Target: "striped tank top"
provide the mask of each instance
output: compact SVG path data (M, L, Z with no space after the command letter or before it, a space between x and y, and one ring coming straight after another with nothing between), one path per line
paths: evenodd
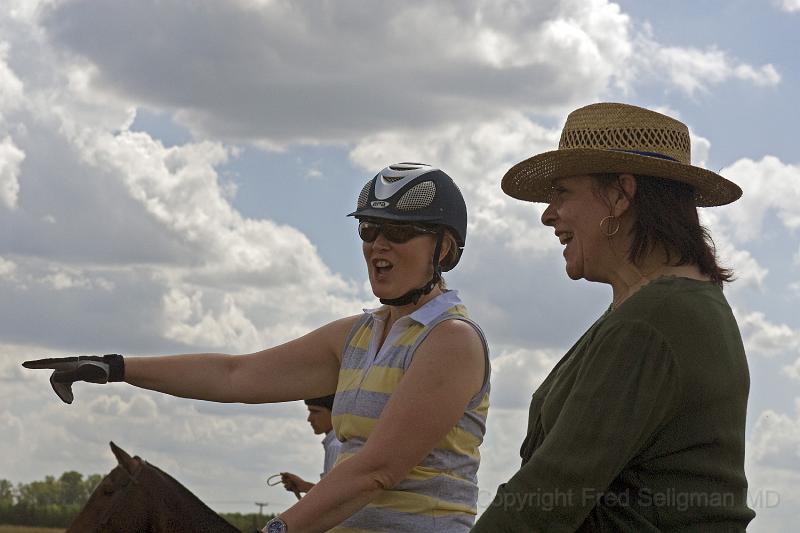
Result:
M468 322L475 328L483 342L486 355L486 373L481 390L471 399L459 421L424 459L408 473L405 479L390 489L384 491L373 501L331 531L341 533L389 532L393 533L412 532L462 533L470 530L477 512L477 472L480 460L479 447L483 440L489 401L489 374L488 346L480 327L469 319L466 309L454 291L446 291L414 312L395 321L380 350L378 346L388 309L367 310L352 328L345 344L332 416L333 426L342 445L337 463L349 459L363 447L383 409L411 363L415 351L433 327L443 321L456 319Z

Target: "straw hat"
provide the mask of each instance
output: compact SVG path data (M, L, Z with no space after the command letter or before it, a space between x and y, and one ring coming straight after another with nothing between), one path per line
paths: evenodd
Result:
M691 165L690 140L687 126L668 116L632 105L613 103L597 103L578 109L569 114L561 136L558 149L534 156L513 166L502 179L502 189L508 195L518 199L535 202L549 202L552 181L559 178L597 173L626 173L664 178L688 183L695 188L696 206L701 207L724 205L737 200L742 194L740 187L712 171Z

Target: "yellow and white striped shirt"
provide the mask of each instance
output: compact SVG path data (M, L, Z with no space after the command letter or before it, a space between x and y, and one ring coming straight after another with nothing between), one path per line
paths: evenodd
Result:
M460 420L421 462L411 470L405 479L381 495L332 531L340 533L393 532L427 532L460 533L468 531L474 522L478 492L476 475L480 460L479 447L483 440L489 401L489 369L488 346L480 327L468 318L467 311L455 291L446 291L414 312L397 320L379 351L378 346L388 308L367 310L354 326L346 341L332 415L334 428L342 446L337 463L349 459L363 447L391 395L402 379L411 362L416 349L435 325L446 320L462 320L471 324L479 334L485 346L487 371L482 388L471 400Z

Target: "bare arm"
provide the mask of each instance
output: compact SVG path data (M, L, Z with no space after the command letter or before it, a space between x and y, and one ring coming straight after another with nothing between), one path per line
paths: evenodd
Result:
M471 325L461 321L451 320L436 326L418 349L408 370L387 404L365 446L359 453L335 467L298 503L281 515L292 533L325 531L347 518L379 495L382 490L390 488L400 482L415 465L419 464L422 460L459 420L470 400L481 389L485 368L485 357L483 343ZM419 413L431 413L421 418Z
M299 338L275 347L244 355L198 354L152 357L131 357L125 359L125 381L133 385L182 397L222 402L264 403L287 401L316 397L334 393L336 389L342 348L347 334L357 318L354 316L332 322Z

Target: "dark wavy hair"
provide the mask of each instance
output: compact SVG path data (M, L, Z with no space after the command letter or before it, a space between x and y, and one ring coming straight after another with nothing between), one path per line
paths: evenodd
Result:
M700 271L719 286L734 279L732 270L720 266L717 261L715 245L707 229L700 223L694 198L695 192L691 185L677 181L648 176L636 175L636 194L630 199L635 218L631 232L633 237L628 260L637 265L658 246L666 252L667 263L673 266L696 265ZM620 173L593 174L596 194L615 186L622 190L619 179Z

